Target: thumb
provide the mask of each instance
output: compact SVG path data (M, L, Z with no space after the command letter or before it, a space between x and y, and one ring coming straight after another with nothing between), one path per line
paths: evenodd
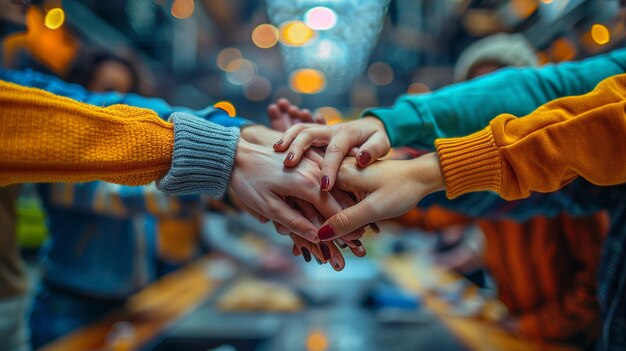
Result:
M318 230L318 238L323 241L333 240L353 232L367 225L373 221L371 208L373 209L371 197L369 197L355 205L347 208L339 212L327 220L323 226Z

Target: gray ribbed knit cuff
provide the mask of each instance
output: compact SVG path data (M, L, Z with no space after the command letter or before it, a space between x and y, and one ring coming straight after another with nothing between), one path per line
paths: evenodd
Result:
M233 127L227 128L186 113L176 112L169 117L174 126L174 147L172 159L172 165L168 173L164 177L157 181L157 187L163 192L174 195L205 194L213 198L222 198L228 186L235 159L239 137L239 129Z

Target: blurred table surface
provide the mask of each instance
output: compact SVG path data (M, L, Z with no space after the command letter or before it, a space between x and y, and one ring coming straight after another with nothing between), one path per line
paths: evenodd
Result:
M495 324L474 318L448 315L449 307L446 301L426 291L415 264L409 258L390 258L381 263L370 260L349 260L348 265L353 265L352 273L337 273L328 267L320 267L309 264L302 266L303 271L282 281L308 297L310 307L296 313L225 313L216 309L215 298L232 282L241 279L240 273L233 279L227 279L211 272L212 267L224 260L214 257L207 257L165 277L133 296L125 310L116 312L100 322L75 331L41 349L46 351L101 350L207 350L223 344L234 345L237 350L273 351L322 350L399 350L435 349L439 351L476 350L527 350L572 351L576 348L536 343L508 334ZM362 305L364 292L382 278L371 273L379 268L396 284L421 296L425 307L400 316L380 313ZM310 344L314 338L323 338L327 346L323 348ZM445 279L454 280L460 278L444 271L438 271Z

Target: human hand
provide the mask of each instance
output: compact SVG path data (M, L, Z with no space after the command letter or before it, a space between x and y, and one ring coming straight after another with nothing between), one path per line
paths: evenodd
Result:
M290 197L297 198L309 203L324 218L328 218L341 210L341 205L335 200L331 194L319 192L317 188L317 180L321 175L320 169L317 163L305 158L297 168L285 169L282 164L282 156L267 148L249 143L241 138L238 148L231 180L230 187L243 203L261 218L262 217L275 221L291 232L303 237L312 242L317 242L317 226L314 225L300 213L286 203L286 198Z
M320 187L322 191L328 191L334 187L337 173L342 162L347 155L352 152L356 157L359 167L365 167L388 153L390 149L390 142L385 130L384 124L378 119L371 116L357 120L338 124L331 126L321 126L314 124L300 124L292 126L274 145L274 150L278 152L287 152L285 167L293 167L298 164L307 150L313 146L327 146L325 152Z
M379 161L364 169L357 166L357 161L353 158L346 159L341 166L337 179L336 188L354 193L360 201L355 205L345 209L328 219L318 232L319 240L326 241L335 239L373 222L396 217L406 212L412 208L425 196L435 191L444 190L444 180L441 171L438 158L435 153L430 153L412 160L400 161Z
M267 110L272 129L280 132L284 132L294 125L304 123L314 123L322 125L326 125L326 120L320 115L313 116L308 109L301 109L296 106L291 104L287 99L281 98L274 104L270 104Z

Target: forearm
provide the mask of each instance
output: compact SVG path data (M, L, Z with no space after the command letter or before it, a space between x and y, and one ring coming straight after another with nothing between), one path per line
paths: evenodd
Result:
M519 119L510 115L502 115L494 119L484 130L463 138L438 139L436 144L445 179L448 196L452 198L467 192L491 190L496 192L506 199L526 198L532 191L547 192L558 190L579 175L596 185L611 185L626 182L626 154L622 153L626 145L626 101L626 74L605 80L592 92L582 96L570 97L556 100Z
M494 117L504 113L508 113L518 116L526 115L545 103L562 97L589 93L601 80L626 72L626 50L617 50L608 54L577 62L571 62L537 68L515 68L505 69L481 78L462 83L452 85L429 94L417 95L406 95L400 98L392 108L381 108L366 110L363 114L377 116L383 121L393 146L408 145L416 145L422 148L431 149L435 138L447 138L470 134L482 129Z

